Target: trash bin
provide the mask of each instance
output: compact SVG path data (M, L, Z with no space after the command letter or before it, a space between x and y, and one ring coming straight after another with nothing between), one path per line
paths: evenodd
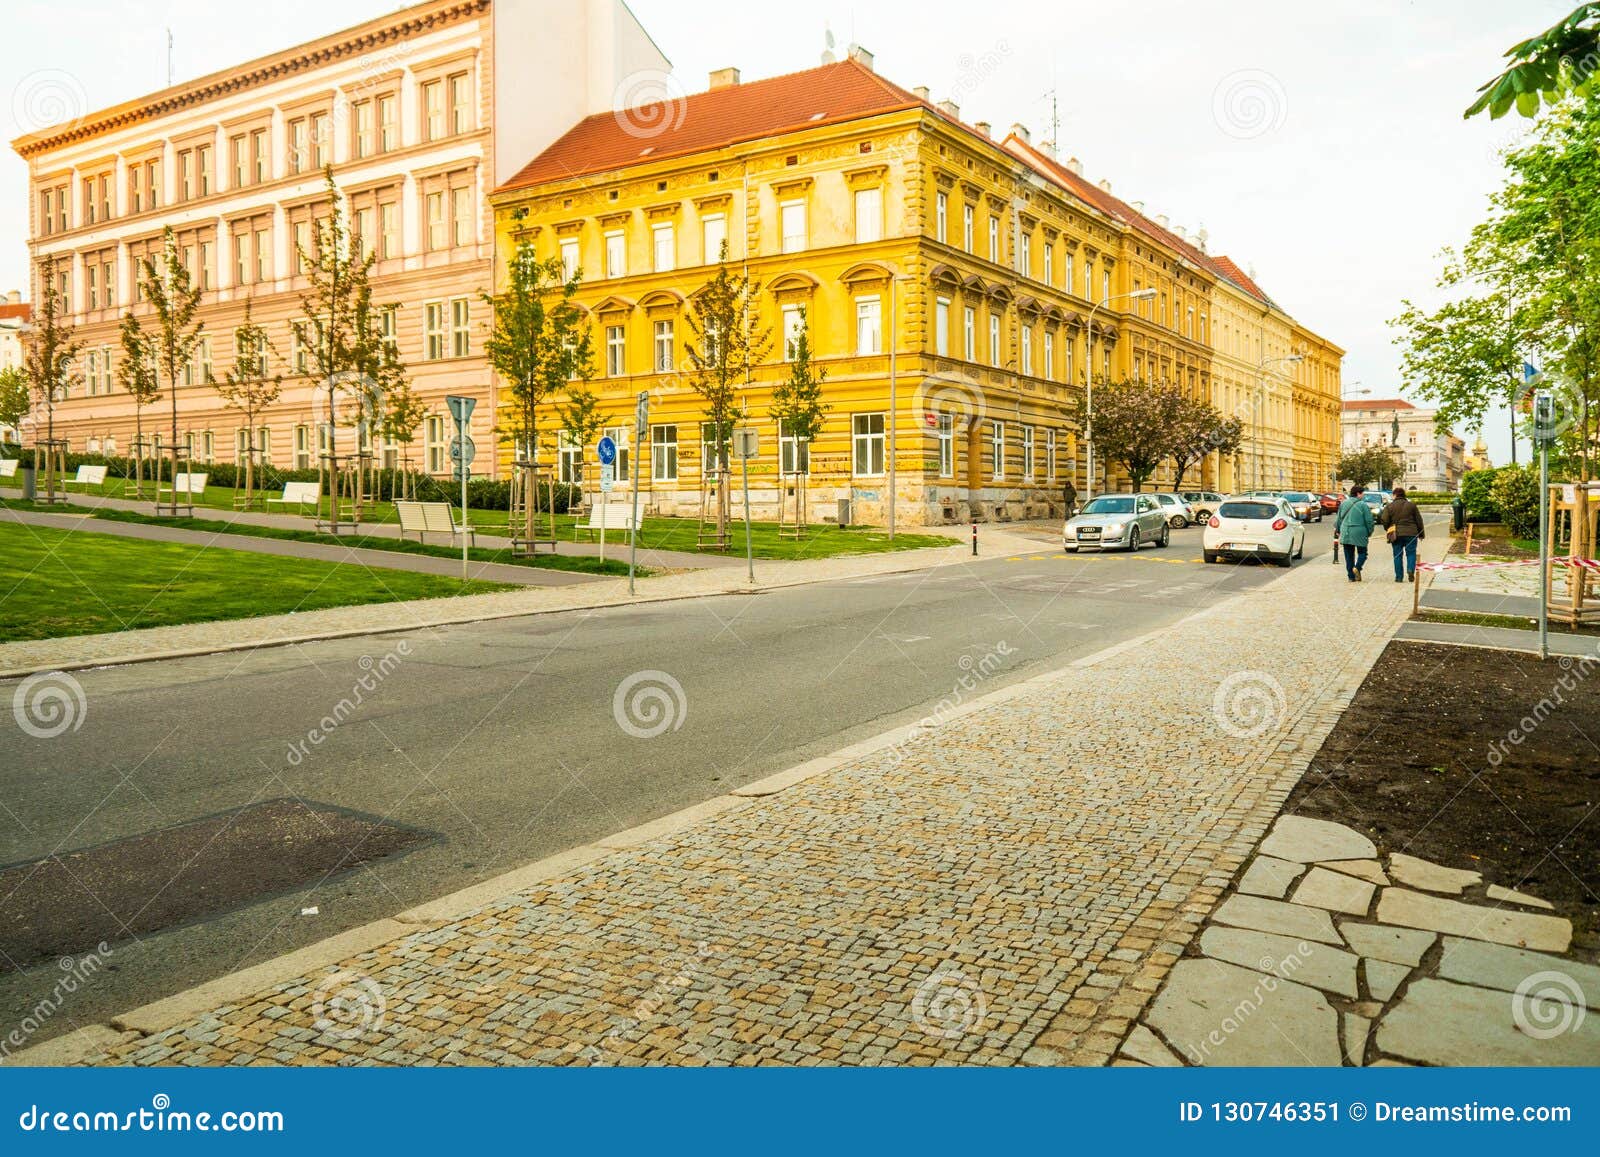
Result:
M853 520L853 504L850 498L841 498L837 500L837 525L842 528L849 526Z
M1465 526L1465 508L1462 499L1458 497L1452 500L1452 524L1454 532L1461 532Z
M35 500L37 494L36 471L35 466L28 464L21 464L18 471L21 479L22 499L30 502Z

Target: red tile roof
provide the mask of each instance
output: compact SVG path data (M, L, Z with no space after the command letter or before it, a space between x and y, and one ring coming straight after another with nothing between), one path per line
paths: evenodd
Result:
M577 124L499 188L506 190L617 169L654 160L721 148L732 144L928 104L854 60L849 59L791 74L722 87L676 99L592 115Z
M32 304L26 302L18 304L0 302L0 319L18 318L24 321L31 320Z
M1227 278L1251 294L1264 302L1272 303L1270 297L1230 258L1223 254L1212 258L1212 264Z
M1344 411L1353 411L1374 410L1379 411L1416 409L1414 405L1402 399L1392 398L1393 399L1359 400L1345 400L1342 404Z

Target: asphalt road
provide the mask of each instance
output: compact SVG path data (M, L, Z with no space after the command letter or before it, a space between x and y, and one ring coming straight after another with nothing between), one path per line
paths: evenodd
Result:
M959 680L973 671L992 671L971 694L980 694L1170 623L1241 589L1269 584L1284 571L1258 565L1203 565L1197 528L1175 532L1171 548L1127 554L1065 556L1054 529L1041 529L1038 553L910 574L821 584L767 593L577 612L79 673L87 704L82 728L49 740L9 731L0 750L0 868L161 830L263 801L287 798L351 810L430 833L416 849L177 926L114 942L105 970L66 999L28 1039L35 1043L557 852L680 809L960 700ZM0 1039L51 994L61 973L54 961L17 971L0 956ZM1331 521L1309 527L1305 565L1327 565ZM5 897L0 894L0 952L7 946ZM621 702L617 688L641 672Z

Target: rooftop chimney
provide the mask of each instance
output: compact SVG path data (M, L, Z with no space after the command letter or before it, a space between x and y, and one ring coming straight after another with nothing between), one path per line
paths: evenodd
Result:
M1112 190L1111 184L1108 179L1101 179L1097 184L1099 189L1103 192L1110 194Z
M1174 232L1182 240L1188 241L1188 237L1184 226L1179 225L1175 227Z
M11 290L6 293L5 298L7 304L16 305L21 303L22 298L20 290Z
M1206 252L1209 235L1206 229L1202 227L1197 232L1195 236L1195 243L1201 252Z
M1141 200L1135 200L1130 203L1135 210L1142 215L1145 213L1145 202Z
M1075 175L1081 176L1083 171L1081 161L1078 157L1074 156L1069 158L1066 164L1066 168Z
M712 71L709 75L709 88L713 90L740 84L740 70L735 67L727 67Z
M1031 135L1029 129L1024 125L1020 123L1013 123L1010 130L1011 134L1015 136L1025 143L1031 143Z
M1042 154L1052 159L1056 159L1056 147L1054 141L1042 141L1037 147Z
M1170 223L1168 215L1164 214L1158 214L1155 219L1157 223L1161 228L1166 229L1170 228Z
M936 109L941 113L952 120L960 121L960 108L953 100L945 100L937 103Z
M984 121L977 121L973 126L975 130L983 136L987 138L991 136L991 126L990 122Z
M920 100L926 102L930 102L930 89L926 86L917 86L912 90L914 95Z
M849 48L849 58L870 71L874 71L874 58L871 52L858 44L852 44Z

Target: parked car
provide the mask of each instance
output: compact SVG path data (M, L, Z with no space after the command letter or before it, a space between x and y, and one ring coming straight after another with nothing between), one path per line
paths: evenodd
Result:
M1323 509L1319 495L1307 492L1287 491L1280 495L1290 506L1297 518L1304 522L1314 521L1321 523L1323 515Z
M1336 514L1345 496L1337 493L1323 493L1319 495L1323 514Z
M1167 547L1171 530L1163 509L1152 494L1112 494L1098 496L1088 501L1074 517L1066 521L1063 532L1064 550L1125 548L1134 552L1146 542L1154 542L1157 547Z
M1392 499L1392 493L1387 491L1373 490L1366 490L1363 495L1363 499L1372 509L1375 517Z
M1255 557L1287 567L1296 559L1303 557L1306 530L1288 503L1283 498L1241 497L1227 499L1207 523L1202 538L1203 557L1208 564L1223 558Z
M1208 520L1219 504L1225 499L1221 493L1202 491L1179 492L1179 496L1190 505L1195 521L1202 522Z
M1175 529L1185 527L1197 520L1193 510L1181 496L1176 494L1158 492L1151 495L1161 504L1169 526Z

